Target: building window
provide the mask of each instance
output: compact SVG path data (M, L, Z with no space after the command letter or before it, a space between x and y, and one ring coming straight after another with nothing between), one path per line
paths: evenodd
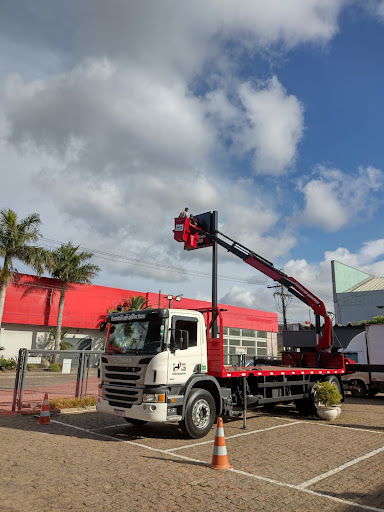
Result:
M240 355L236 353L236 347L242 347L246 348L245 360L247 361L255 357L264 357L268 356L267 335L268 335L267 331L261 331L228 327L224 327L223 330L224 358L224 364L237 365L240 361Z
M242 346L246 346L253 347L255 346L256 341L255 339L251 340L253 339L242 339Z

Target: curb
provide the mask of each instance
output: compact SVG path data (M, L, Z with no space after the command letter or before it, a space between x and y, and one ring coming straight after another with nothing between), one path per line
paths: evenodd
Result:
M73 408L55 409L54 412L62 414L85 413L83 412L96 412L96 406L89 406L85 407Z

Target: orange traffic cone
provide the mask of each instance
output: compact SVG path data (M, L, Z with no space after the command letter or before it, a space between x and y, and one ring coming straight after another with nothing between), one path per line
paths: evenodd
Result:
M220 416L218 419L216 432L213 453L212 461L209 467L213 469L228 469L234 467L229 464L226 447L223 425L223 420Z
M50 423L50 415L48 398L48 394L46 392L45 394L40 414L39 423L41 425L51 424Z

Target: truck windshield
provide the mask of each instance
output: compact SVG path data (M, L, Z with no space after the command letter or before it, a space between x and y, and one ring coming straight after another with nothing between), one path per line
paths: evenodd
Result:
M164 319L159 318L155 318L148 321L134 321L118 323L113 323L110 328L109 335L106 346L106 353L133 354L157 354L163 350L164 326Z
M345 357L350 359L354 361L356 362L354 363L358 363L358 353L354 352L345 352L343 353Z

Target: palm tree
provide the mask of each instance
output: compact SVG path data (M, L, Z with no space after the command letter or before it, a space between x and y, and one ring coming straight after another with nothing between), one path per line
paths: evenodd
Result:
M142 296L136 296L132 295L132 296L127 298L123 300L121 304L118 304L116 307L109 310L108 313L111 313L123 311L135 311L140 310L147 309L151 308L149 301Z
M44 269L44 265L48 256L48 251L42 248L31 245L30 244L37 241L40 235L39 233L40 217L37 213L30 214L24 219L18 220L17 215L12 209L2 209L0 212L0 254L4 259L3 266L0 270L0 333L6 294L8 285L15 279L17 272L13 267L13 261L18 260L31 267L40 275Z
M146 299L142 296L141 295L137 296L132 295L132 296L125 299L124 299L123 303L123 307L127 311L131 311L147 309L151 308L151 304L150 306L148 299Z
M58 350L60 346L62 324L65 300L65 296L69 283L84 283L91 284L91 278L95 277L101 269L97 266L86 262L94 255L90 252L78 252L79 246L73 246L70 242L62 245L51 253L51 257L49 262L47 268L53 278L59 279L62 283L56 329L55 334L55 344L54 349ZM56 354L55 359L59 359Z
M62 350L68 350L71 348L73 348L73 344L68 341L63 340L68 332L66 331L61 331L59 349ZM52 341L54 341L56 337L56 329L52 328L49 333L48 340L49 345L48 348L50 348Z

